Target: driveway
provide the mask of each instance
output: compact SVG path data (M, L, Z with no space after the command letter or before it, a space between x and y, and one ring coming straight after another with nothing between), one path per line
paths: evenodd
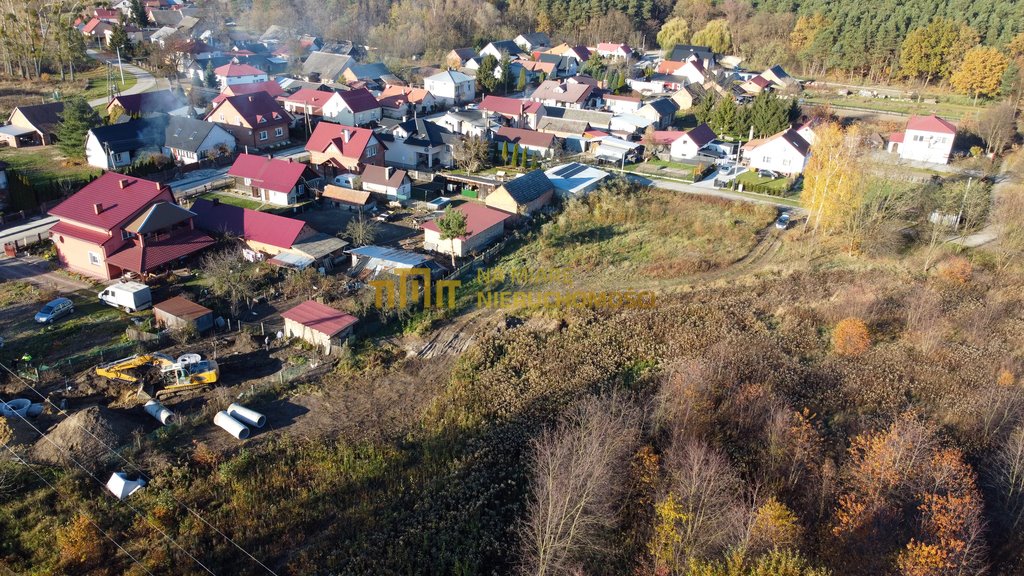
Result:
M137 81L135 85L123 91L121 95L128 95L137 94L149 91L155 87L157 87L158 81L152 74L136 66L130 64L124 63L122 58L123 68L132 74L136 77ZM117 58L109 58L93 49L89 49L86 54L93 59L105 63L111 63L117 65ZM89 101L90 107L105 106L108 102L107 96Z
M0 258L0 279L7 281L14 280L24 280L46 288L52 288L62 293L71 293L79 290L92 288L90 284L58 273L53 271L49 263L36 257L27 256L18 258Z

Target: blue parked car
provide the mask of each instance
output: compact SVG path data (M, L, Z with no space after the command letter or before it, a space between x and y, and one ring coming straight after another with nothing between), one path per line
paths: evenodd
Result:
M74 312L74 304L70 299L61 297L53 300L48 303L36 314L34 318L37 323L51 324L58 319L71 314Z

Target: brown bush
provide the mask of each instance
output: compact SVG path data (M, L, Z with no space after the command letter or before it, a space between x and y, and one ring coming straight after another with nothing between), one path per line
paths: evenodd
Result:
M854 317L849 317L840 321L833 330L832 335L833 350L839 355L855 357L864 354L869 349L871 344L870 335L867 326L861 319Z
M958 256L954 256L943 261L938 265L937 270L939 277L948 282L955 285L965 285L970 281L973 273L973 267L970 261L965 258Z

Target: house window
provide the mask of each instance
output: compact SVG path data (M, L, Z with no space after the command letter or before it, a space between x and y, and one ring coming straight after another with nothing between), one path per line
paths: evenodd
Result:
M225 117L223 113L222 112L219 116L219 121L223 123L225 121Z
M260 141L264 141L268 139L268 132L265 130L259 132L259 139Z
M771 161L771 157L767 156L763 156L762 158L762 162L766 163L770 163Z
M784 159L782 163L783 166L790 166L791 164L791 160L787 159Z
M284 135L284 132L282 127L278 127L276 128L275 129L275 137L280 137Z
M137 235L134 233L123 229L122 228L121 233L122 240L127 240L135 237Z
M371 145L366 147L366 156L369 157L375 156L377 153L377 146L375 145Z
M924 141L924 136L922 135L916 135L913 137L913 141L916 142L920 142Z
M100 266L100 259L99 254L91 251L88 254L90 264L96 266Z

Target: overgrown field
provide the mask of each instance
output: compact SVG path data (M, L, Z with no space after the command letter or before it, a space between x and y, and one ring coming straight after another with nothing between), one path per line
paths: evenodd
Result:
M964 256L918 248L900 257L851 255L807 237L787 240L793 260L773 260L771 274L743 268L727 281L664 294L654 309L617 311L566 310L493 315L476 326L477 345L457 358L404 358L385 342L364 342L323 379L293 391L284 387L252 404L269 415L271 427L240 446L207 425L164 428L125 448L132 461L142 462L155 481L129 499L138 515L75 468L36 467L56 493L25 467L4 462L0 477L0 563L16 574L191 574L201 570L182 548L216 573L259 574L267 572L186 508L194 510L279 574L508 574L523 569L531 573L747 575L932 574L939 563L973 573L1020 575L1024 497L1024 410L1021 270L980 252ZM685 282L729 267L753 249L774 211L647 191L634 195L610 192L573 204L499 265L569 266L583 283ZM93 521L145 566L144 570L96 530ZM97 459L98 478L124 467Z

